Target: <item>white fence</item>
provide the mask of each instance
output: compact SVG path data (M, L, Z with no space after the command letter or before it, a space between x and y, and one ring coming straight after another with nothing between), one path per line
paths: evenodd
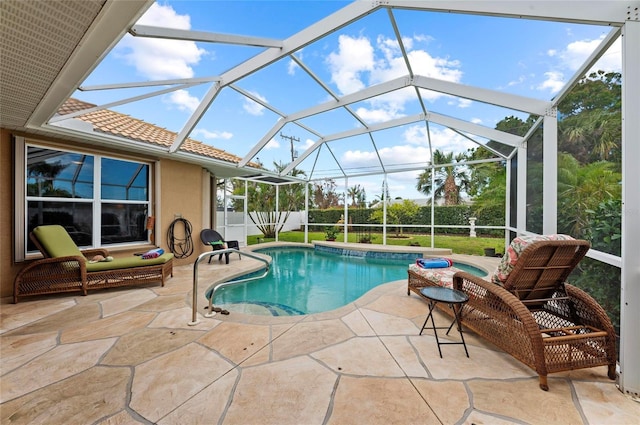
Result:
M248 216L246 225L243 220L244 213L240 212L226 212L226 226L225 223L224 211L218 211L216 216L217 222L217 230L223 235L225 239L232 240L236 240L240 241L241 245L246 245L246 236L257 235L261 235L262 233ZM298 212L291 212L281 231L289 231L303 228L305 218L304 211Z

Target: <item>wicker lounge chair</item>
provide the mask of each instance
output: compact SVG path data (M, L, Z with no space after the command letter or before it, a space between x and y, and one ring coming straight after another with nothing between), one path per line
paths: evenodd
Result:
M165 253L155 258L144 259L140 256L133 256L125 258L117 258L96 262L89 261L95 256L109 257L108 250L101 249L80 250L63 227L56 225L36 227L30 234L30 238L45 258L33 262L27 265L19 272L14 281L14 303L18 302L19 297L64 292L81 291L85 296L88 290L159 282L164 286L167 276L173 276L173 254Z
M588 241L572 240L541 240L528 242L514 261L513 254L517 241L512 242L503 262L508 265L506 274L497 269L493 279L502 283L497 284L465 272L456 272L453 277L453 287L466 293L470 298L462 310L462 324L538 372L540 389L548 390L547 375L551 373L608 365L608 378L614 379L617 359L615 330L604 309L589 295L580 289L565 282L567 278L589 249ZM409 289L419 294L419 287L439 285L436 281L409 269ZM450 309L442 309L446 314L451 314Z
M214 251L225 249L225 243L227 248L237 249L241 260L241 256L239 250L239 244L237 240L225 241L223 237L216 231L212 229L203 229L200 233L200 237L203 244L211 247L213 252ZM225 256L226 264L229 264L229 259L230 253L226 251ZM210 263L212 258L217 254L213 253L209 257L208 263ZM223 254L219 254L219 260L221 260Z

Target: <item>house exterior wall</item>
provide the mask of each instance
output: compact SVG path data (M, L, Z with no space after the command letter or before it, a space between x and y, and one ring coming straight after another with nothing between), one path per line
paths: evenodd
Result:
M206 177L203 173L201 167L171 160L162 160L160 164L160 186L158 203L160 207L160 227L158 231L162 232L161 239L166 251L168 245L167 234L172 222L177 218L183 218L191 224L191 236L193 247L193 254L183 259L176 259L176 264L192 264L199 254L207 250L200 240L199 234L207 220L206 213L203 209L203 197L209 199L209 192L206 187ZM175 238L184 239L184 224L176 223L174 230Z
M188 257L175 260L174 265L192 264L199 254L205 251L206 247L200 243L199 234L207 220L203 213L203 206L209 202L209 192L206 188L209 174L203 170L201 166L167 159L145 158L137 155L136 159L155 161L153 198L156 227L154 237L158 247L169 250L167 233L175 214L180 214L192 224L192 232L193 254ZM0 240L0 297L9 297L13 295L13 282L16 275L25 263L14 262L14 238L18 237L14 222L14 144L11 131L0 129L0 224L3 230ZM95 152L96 148L62 140L53 140L37 136L15 133L24 137L29 141L36 141L41 144L61 148L84 149ZM145 244L116 249L110 249L110 253L117 257L131 255L135 252L152 248L153 244ZM128 158L126 153L113 150L103 151ZM182 234L179 227L177 234Z

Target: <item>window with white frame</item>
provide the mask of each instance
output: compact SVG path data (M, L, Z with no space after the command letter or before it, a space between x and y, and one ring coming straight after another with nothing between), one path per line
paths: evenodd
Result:
M150 165L146 163L119 159L100 155L54 149L27 144L25 174L25 222L27 252L36 250L26 236L32 229L40 225L58 224L64 227L79 247L106 245L149 242L146 224L150 209Z

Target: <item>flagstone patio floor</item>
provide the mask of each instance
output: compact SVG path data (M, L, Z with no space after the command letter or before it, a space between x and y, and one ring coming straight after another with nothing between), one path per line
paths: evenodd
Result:
M236 311L211 318L203 317L205 283L260 266L258 260L232 255L230 264L216 261L201 264L198 294L199 324L190 327L193 266L178 266L164 288L158 285L91 292L88 296L68 295L29 298L13 305L10 298L2 299L0 339L1 354L0 423L6 424L458 424L638 424L640 404L620 392L613 381L606 378L606 367L549 375L549 392L540 391L536 374L517 360L466 332L469 359L460 345L443 346L441 359L431 330L418 335L429 306L414 294L407 296L406 280L381 285L345 307L321 314L281 317L247 315ZM437 314L436 325L449 325L448 317Z

